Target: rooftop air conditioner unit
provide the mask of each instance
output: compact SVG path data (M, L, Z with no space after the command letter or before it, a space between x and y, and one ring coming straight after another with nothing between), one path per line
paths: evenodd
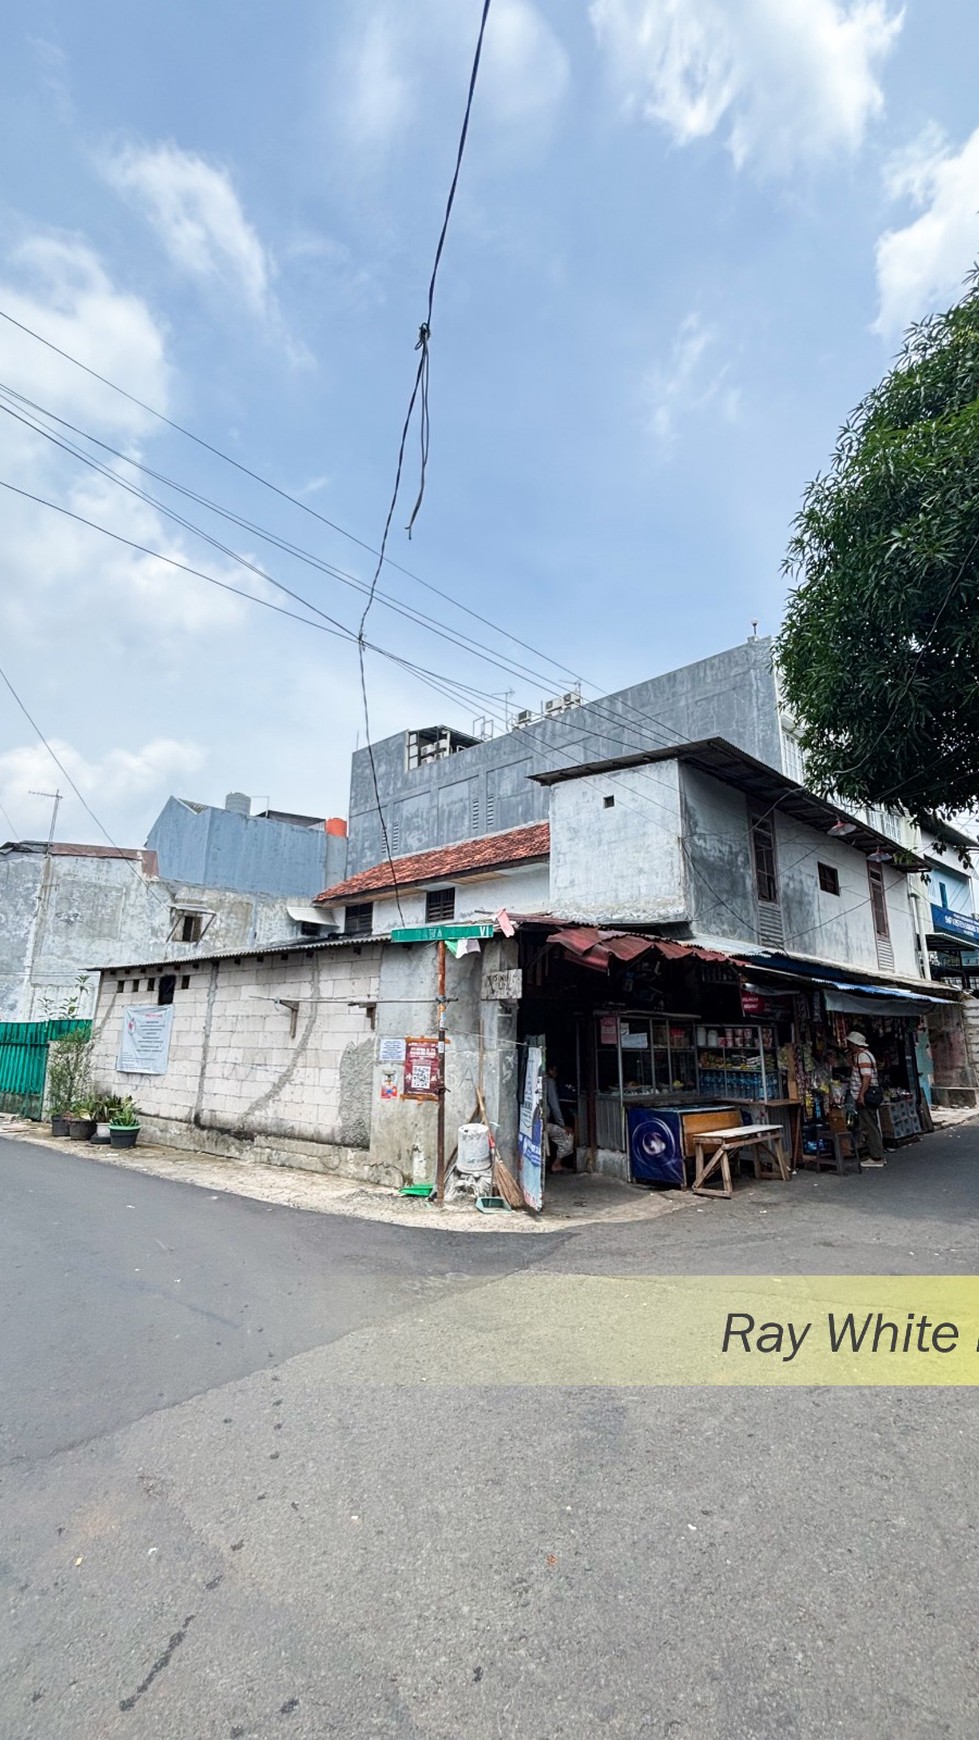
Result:
M514 722L516 726L523 726L529 724L533 717L532 709L524 709L517 712Z
M545 699L544 706L544 713L547 715L552 715L563 710L563 703L560 697Z
M564 694L562 698L563 706L567 708L581 704L580 692L576 691L572 691Z

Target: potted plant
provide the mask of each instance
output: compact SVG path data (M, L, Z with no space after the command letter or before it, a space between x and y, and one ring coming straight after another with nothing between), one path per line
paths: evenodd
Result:
M90 1107L91 1115L95 1121L95 1130L91 1140L98 1145L109 1145L111 1140L110 1131L111 1121L121 1107L122 1101L120 1097L100 1091L96 1092Z
M74 1115L82 1115L80 1108L85 1097L91 1058L91 1042L87 1027L78 1029L51 1043L48 1052L47 1077L47 1096L53 1136L68 1136L70 1119Z
M87 1099L77 1100L68 1113L69 1135L75 1141L89 1141L94 1134L96 1125L92 1110L92 1102Z
M139 1113L130 1095L126 1096L118 1104L110 1119L109 1127L110 1143L114 1148L130 1148L135 1146L140 1128Z

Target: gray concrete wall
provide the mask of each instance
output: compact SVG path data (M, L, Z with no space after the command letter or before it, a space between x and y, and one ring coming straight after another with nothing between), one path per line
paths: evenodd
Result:
M310 828L207 806L197 810L178 799L170 798L148 834L147 846L157 851L161 877L248 893L264 893L308 899L342 878L346 867L346 839L326 834L322 827Z
M97 990L97 967L145 961L152 955L192 960L209 950L286 940L298 935L298 926L287 916L284 899L144 877L133 860L12 853L0 858L0 1019L30 1020L61 1010L83 974L89 975L77 1013L84 1018L92 1014ZM174 910L186 905L209 908L216 915L200 944L168 942Z
M559 917L591 922L683 923L690 917L686 868L681 842L680 770L675 760L614 773L590 775L551 786L551 909Z
M477 1092L479 1087L501 1153L515 1172L517 1100L516 1007L483 1000L484 974L517 966L517 940L499 937L482 944L481 952L456 959L450 952L447 957L446 1144L447 1157L455 1150L459 1125L479 1120ZM382 958L377 1023L377 1053L383 1038L434 1037L437 1027L437 953L435 944L387 945ZM432 1102L380 1099L384 1072L394 1071L400 1097L404 1071L381 1060L375 1061L371 1151L377 1164L400 1171L405 1178L435 1181L437 1106Z
M25 1008L25 989L30 983L30 963L33 952L45 862L44 858L19 854L0 854L0 1020L22 1020L30 1018L30 998Z
M758 639L631 687L548 720L543 720L409 772L406 768L406 736L403 732L373 746L379 789L393 853L406 854L547 819L547 791L530 781L530 774L715 735L723 737L771 766L781 768L783 751L770 639ZM348 874L382 861L384 848L367 751L361 749L352 759L349 821Z
M879 970L866 858L862 852L775 811L774 820L785 949L874 973ZM743 794L687 766L683 776L686 839L693 868L689 885L696 934L755 942L758 937L748 805ZM908 877L884 864L884 881L895 973L908 978L920 974ZM839 876L840 895L826 893L819 886L818 863L834 866Z

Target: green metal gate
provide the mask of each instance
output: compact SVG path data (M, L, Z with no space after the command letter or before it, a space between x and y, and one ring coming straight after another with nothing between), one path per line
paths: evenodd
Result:
M72 1019L63 1019L22 1023L0 1022L0 1111L15 1113L38 1120L42 1113L49 1043L79 1029L91 1032L91 1022Z

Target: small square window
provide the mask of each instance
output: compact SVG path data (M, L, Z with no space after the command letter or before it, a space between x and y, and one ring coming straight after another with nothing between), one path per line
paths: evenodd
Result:
M147 978L147 991L152 992L156 986L156 981L154 977Z
M349 936L368 936L372 933L373 925L373 903L369 902L345 906L344 935Z
M139 993L141 981L138 979L133 979L131 982L131 991L135 993Z
M186 990L190 988L190 976L185 974L181 978L181 989Z
M614 795L610 794L604 797L603 802L604 808L609 809L615 806L615 799Z
M200 941L202 932L202 920L200 915L188 913L183 916L180 941L192 944Z
M818 871L819 887L824 892L838 896L840 892L839 872L835 867L818 861L817 867Z
M125 979L121 979L117 981L117 992L122 994L125 990Z
M176 976L171 974L165 974L160 977L157 994L158 1005L169 1005L173 1003L176 984Z
M431 924L451 921L455 915L455 903L456 889L446 888L426 892L426 922Z

